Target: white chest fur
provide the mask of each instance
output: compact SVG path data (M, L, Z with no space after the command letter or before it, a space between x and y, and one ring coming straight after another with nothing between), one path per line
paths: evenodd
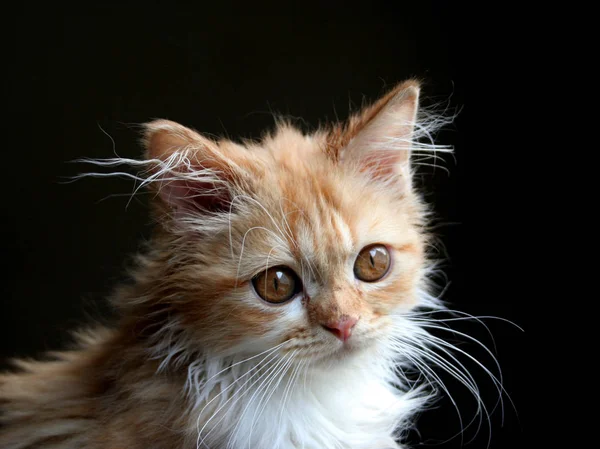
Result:
M224 449L339 449L393 449L401 447L395 442L395 436L409 425L414 413L422 406L423 396L416 392L403 393L391 385L393 370L383 364L366 364L359 356L353 360L327 367L305 369L301 363L287 365L284 358L263 370L239 365L216 376L205 383L199 383L193 422L189 423L197 448Z

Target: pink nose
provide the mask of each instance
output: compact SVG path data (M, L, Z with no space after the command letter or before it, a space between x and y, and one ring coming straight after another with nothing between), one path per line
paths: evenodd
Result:
M357 318L347 317L349 316L345 316L340 319L336 321L328 322L327 324L323 324L322 326L342 341L345 342L350 338L352 331L358 320Z

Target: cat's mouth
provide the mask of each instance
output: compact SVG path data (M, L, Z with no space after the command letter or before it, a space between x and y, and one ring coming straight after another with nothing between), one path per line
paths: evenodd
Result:
M345 341L322 341L311 343L305 343L299 342L286 348L286 352L294 352L297 359L309 359L315 362L328 362L348 359L371 349L375 343L375 339L365 335L351 337Z

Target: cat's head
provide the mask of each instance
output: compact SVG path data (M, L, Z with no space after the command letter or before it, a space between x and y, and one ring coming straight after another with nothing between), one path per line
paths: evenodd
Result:
M426 237L423 231L424 209L412 187L410 157L417 128L419 85L411 80L400 85L343 124L337 124L307 135L284 123L261 141L241 144L225 140L215 141L176 123L163 120L148 123L144 138L147 160L153 164L144 181L154 189L156 216L159 227L154 265L164 265L150 281L156 302L167 306L174 328L184 329L189 342L222 354L262 352L281 344L280 352L294 352L296 358L320 359L336 354L353 354L387 336L395 315L418 305L418 291L424 279Z

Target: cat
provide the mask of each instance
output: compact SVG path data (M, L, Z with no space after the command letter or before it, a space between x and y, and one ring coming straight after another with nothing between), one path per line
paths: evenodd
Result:
M145 125L142 141L146 153L143 161L118 158L93 162L105 168L125 164L140 170L133 177L152 193L151 208L156 227L146 250L137 257L130 283L119 287L111 298L119 317L112 327L99 326L77 333L77 348L52 354L49 361L14 361L18 370L0 375L0 447L7 449L36 448L302 449L400 449L417 413L426 408L435 397L429 363L443 365L432 349L450 347L429 333L423 317L429 311L444 310L444 304L431 293L430 276L434 266L427 253L431 237L428 231L429 210L414 186L414 156L433 147L420 141L448 120L419 113L420 82L408 79L342 123L334 123L306 135L283 120L259 142L213 140L170 120L156 120ZM425 374L416 380L407 374L416 369Z

